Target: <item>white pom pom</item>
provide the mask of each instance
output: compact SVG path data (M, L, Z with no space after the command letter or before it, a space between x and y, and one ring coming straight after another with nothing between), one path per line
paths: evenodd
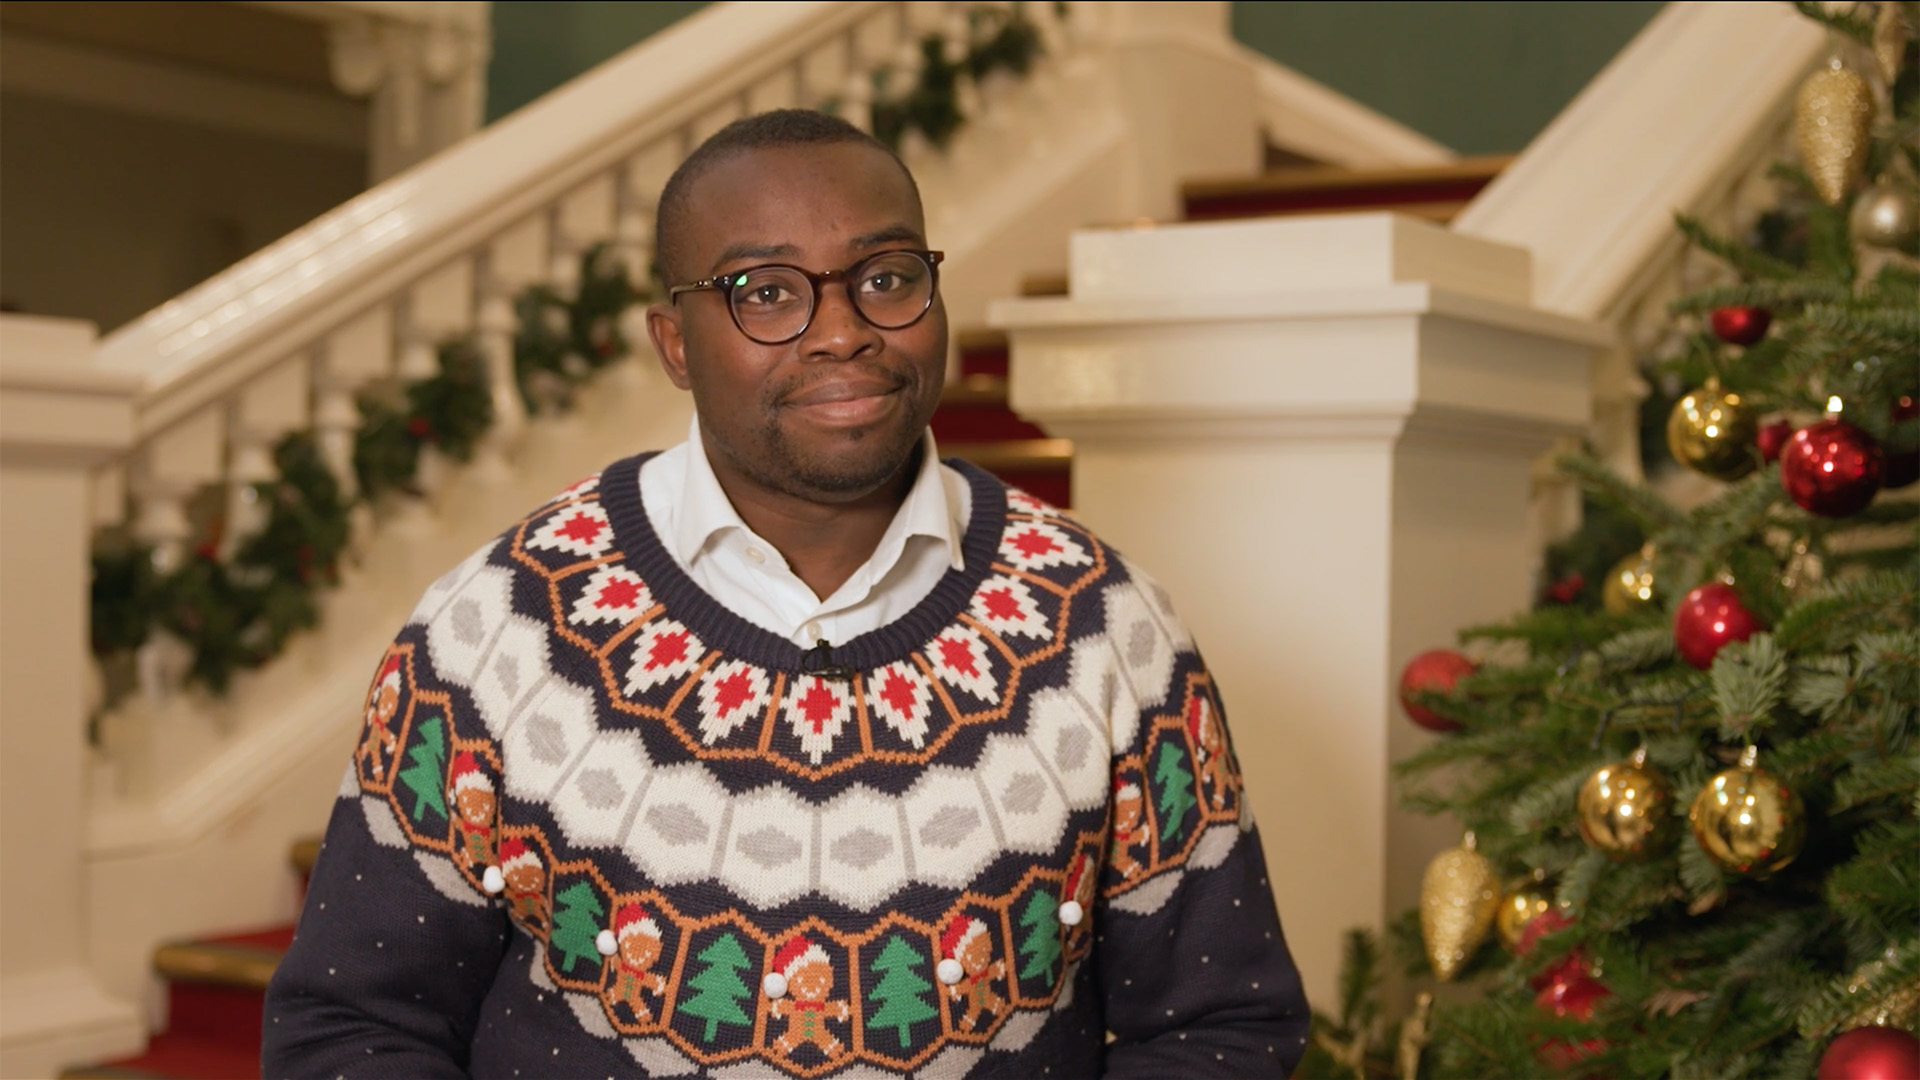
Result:
M1084 917L1084 910L1078 902L1073 900L1068 900L1060 905L1057 912L1059 922L1069 927L1079 926Z
M964 969L958 960L950 958L940 960L936 968L937 977L941 983L948 985L955 985L961 980L964 974Z
M505 885L504 875L498 866L487 866L484 871L482 878L482 887L488 894L498 894L504 891Z
M612 956L618 951L618 943L615 936L611 930L602 929L598 934L595 941L597 951L604 956Z
M778 972L769 972L763 977L762 988L768 998L779 998L784 996L787 990L787 981L784 975Z

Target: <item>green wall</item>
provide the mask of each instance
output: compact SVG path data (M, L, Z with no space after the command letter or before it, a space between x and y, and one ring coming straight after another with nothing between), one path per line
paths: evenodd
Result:
M1284 64L1464 154L1513 152L1523 148L1664 5L1656 0L1534 0L1347 0L1240 0L1232 5L1234 36Z
M1232 6L1234 36L1279 61L1465 154L1508 152L1522 148L1663 5L1657 0L1237 0ZM488 119L506 114L705 4L700 0L613 3L608 0L496 0L493 6L495 44L489 74Z

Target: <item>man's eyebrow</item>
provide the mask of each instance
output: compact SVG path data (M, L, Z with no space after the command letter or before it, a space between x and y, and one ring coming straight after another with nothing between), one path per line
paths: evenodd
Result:
M885 243L904 241L912 241L924 243L924 239L919 231L903 223L894 225L854 238L851 245L857 248L869 248Z
M745 259L760 259L790 257L798 255L798 248L791 244L766 245L762 244L742 243L730 246L724 250L711 266L713 272L718 273L720 267L728 263Z

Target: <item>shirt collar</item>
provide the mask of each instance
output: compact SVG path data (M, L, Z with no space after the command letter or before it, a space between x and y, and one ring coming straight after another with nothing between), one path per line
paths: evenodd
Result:
M950 564L956 571L964 566L961 538L967 525L948 485L942 482L937 446L930 429L922 437L923 452L913 485L873 553L891 565L912 537L927 537L939 543L947 551ZM690 566L707 551L714 537L735 528L754 536L727 497L706 455L697 414L690 422L679 512L674 523L673 548L681 563ZM874 579L884 576L887 566L879 566Z

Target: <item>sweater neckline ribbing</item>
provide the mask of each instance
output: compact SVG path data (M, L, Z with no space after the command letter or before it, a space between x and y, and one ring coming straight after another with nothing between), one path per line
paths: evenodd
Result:
M801 672L804 648L735 614L688 577L667 551L646 512L640 493L638 470L658 452L649 452L618 460L604 469L597 490L625 562L638 574L671 617L684 625L710 647L772 671ZM962 540L963 566L957 570L949 568L926 597L893 622L845 641L830 643L833 663L868 672L899 660L920 649L967 608L997 553L1007 514L1006 489L995 477L962 460L949 458L943 461L966 478L972 493L971 516Z

